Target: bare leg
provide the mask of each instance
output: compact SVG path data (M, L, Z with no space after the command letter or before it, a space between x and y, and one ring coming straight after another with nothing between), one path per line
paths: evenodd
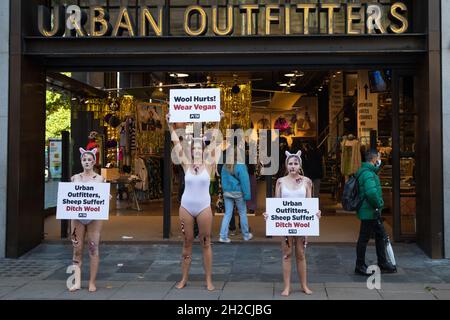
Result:
M90 260L90 273L89 288L89 292L95 292L97 289L95 283L99 265L99 248L100 236L102 225L102 220L95 220L90 223L87 227L87 236Z
M71 237L73 248L73 262L72 260L73 265L78 267L80 271L75 273L76 276L79 275L79 279L76 279L76 284L68 290L72 292L81 289L81 270L83 254L84 240L86 226L77 220L71 220Z
M283 296L288 296L290 293L291 266L292 264L291 260L292 252L293 241L292 237L282 237L282 244L281 242L282 250L282 255L283 253L282 262L283 274L284 288L281 294Z
M215 289L212 280L212 257L211 238L212 218L213 220L212 212L210 207L206 208L208 209L203 210L197 218L197 220L199 227L199 237L202 245L203 251L203 260L206 278L207 290L211 291Z
M295 248L296 255L297 271L299 276L301 287L305 294L309 295L313 293L309 288L307 284L307 269L304 244L305 238L303 237L296 237L295 240L296 250Z
M181 289L185 287L188 280L189 272L190 267L192 259L192 247L194 239L194 218L189 214L187 210L180 206L179 213L180 221L181 225L181 229L184 236L184 239L182 255L182 277L181 281L176 284L176 288Z

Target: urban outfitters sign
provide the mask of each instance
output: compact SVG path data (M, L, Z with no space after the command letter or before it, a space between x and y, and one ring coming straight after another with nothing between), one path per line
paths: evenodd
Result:
M345 4L333 3L314 4L310 3L290 4L249 4L221 6L208 6L192 5L185 8L184 13L183 29L186 35L193 36L201 36L208 33L218 36L230 36L235 35L235 25L242 26L246 35L271 35L272 25L277 24L282 27L284 35L307 35L311 33L315 21L322 11L326 16L326 34L336 34L335 19L338 12L345 15L345 34L357 34L390 33L399 34L407 32L409 26L407 6L402 2L396 2L384 6L378 3L349 3ZM114 19L110 19L110 13L103 6L92 6L85 10L76 5L54 6L52 14L46 6L38 6L38 29L42 36L49 37L75 36L80 37L102 37L109 36L118 37L122 36L131 37L157 37L169 35L168 30L164 30L164 26L170 25L171 21L166 21L170 18L164 7L154 7L140 6L138 10L125 7L121 7ZM300 31L293 28L293 20L302 20ZM260 32L255 31L255 24L264 26ZM360 30L357 26L362 20L365 26L364 30ZM388 13L383 14L387 7Z

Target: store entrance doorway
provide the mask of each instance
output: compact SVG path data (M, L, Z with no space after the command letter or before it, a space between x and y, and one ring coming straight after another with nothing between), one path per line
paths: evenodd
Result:
M412 153L415 147L416 127L411 119L415 119L414 94L414 77L396 75L392 69L382 68L317 70L296 68L276 71L263 71L131 72L98 72L65 74L74 87L67 89L62 82L57 88L54 77L47 76L47 89L70 95L73 150L86 145L90 131L97 131L102 152L100 167L112 182L113 196L110 219L105 225L102 238L107 241L160 241L165 235L164 225L169 217L169 240L182 240L178 219L178 209L183 185L183 171L172 164L165 149L170 145L164 132L167 97L171 88L220 87L225 94L223 109L227 114L225 126L239 124L242 128L255 130L256 136L259 129L275 129L279 130L280 154L278 173L271 177L261 176L257 164L254 169L254 200L248 204L250 226L257 241L276 241L265 237L265 224L261 215L265 210L265 198L273 194L276 179L284 175L283 156L285 149L294 152L302 149L305 174L314 181L323 216L321 223L321 236L311 241L326 242L356 242L359 230L359 223L354 213L345 212L339 203L345 179L357 170L364 159L364 151L374 147L382 154L384 167L380 175L386 206L383 214L389 234L394 235L398 219L399 205L408 206L408 227L402 227L407 222L400 222L397 228L408 228L409 236L414 236L415 207L405 203L415 192L415 159ZM223 214L217 204L219 174L211 178L212 207L214 214L213 237L217 238ZM60 239L60 227L54 216L47 216L45 223L46 239ZM75 81L103 92L101 96L84 95L76 88ZM400 182L410 191L401 195L394 191ZM235 240L241 240L237 218ZM137 181L123 180L124 176L137 176ZM400 164L408 165L407 172L399 172ZM169 189L164 184L164 180L169 180ZM74 165L72 173L78 172ZM165 175L168 169L171 176Z

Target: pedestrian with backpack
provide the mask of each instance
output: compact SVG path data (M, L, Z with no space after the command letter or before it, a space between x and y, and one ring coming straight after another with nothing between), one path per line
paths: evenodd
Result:
M386 252L386 245L387 235L381 218L381 214L384 204L379 176L378 175L381 165L380 154L374 150L366 152L366 160L355 175L356 179L357 191L359 198L359 202L356 209L358 217L361 221L360 231L356 250L357 256L355 273L366 276L370 275L367 271L367 266L365 262L365 256L367 245L373 233L375 236L376 252L378 261L378 265L383 273L395 273L397 270L395 266L389 262Z

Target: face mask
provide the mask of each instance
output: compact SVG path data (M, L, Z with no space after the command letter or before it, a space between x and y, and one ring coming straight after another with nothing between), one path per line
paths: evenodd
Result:
M381 160L377 160L375 165L376 167L380 167L382 163Z

